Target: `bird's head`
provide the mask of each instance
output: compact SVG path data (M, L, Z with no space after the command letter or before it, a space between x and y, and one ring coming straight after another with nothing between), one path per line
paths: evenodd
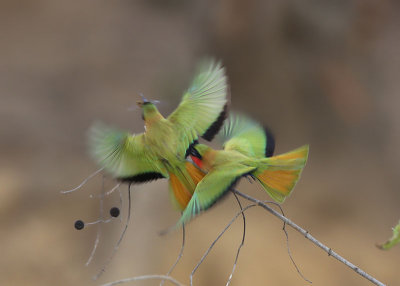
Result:
M144 94L140 94L142 101L137 101L137 105L142 109L143 120L147 120L153 118L161 116L161 115L155 105L155 103L158 103L158 101L150 101L146 99L143 95Z
M203 157L206 152L211 148L206 145L202 144L199 144L192 146L190 150L190 156L192 160L199 168L203 168Z

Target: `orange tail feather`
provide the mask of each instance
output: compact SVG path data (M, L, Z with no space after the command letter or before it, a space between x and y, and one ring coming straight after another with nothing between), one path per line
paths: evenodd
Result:
M170 191L170 196L173 203L178 210L183 211L186 207L190 200L195 189L191 189L186 186L174 173L170 173L169 187ZM187 161L185 165L186 170L193 182L195 187L201 180L206 175L202 172L192 164Z
M270 196L279 203L282 203L290 194L298 180L305 165L307 160L309 147L306 145L288 153L264 159L261 167L253 174L258 180Z

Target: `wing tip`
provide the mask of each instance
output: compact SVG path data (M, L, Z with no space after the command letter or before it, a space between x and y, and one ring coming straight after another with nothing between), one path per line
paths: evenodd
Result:
M266 138L265 155L265 157L272 157L274 153L275 147L275 139L273 135L269 129L270 128L264 127L264 130Z
M143 183L148 182L159 179L164 178L166 177L161 174L162 173L154 172L145 172L147 173L143 173L131 176L123 177L118 177L117 179L122 182L135 183Z
M228 105L226 102L223 109L216 120L215 120L203 134L201 137L208 141L212 141L212 140L219 131L221 128L224 122L227 117L228 111Z

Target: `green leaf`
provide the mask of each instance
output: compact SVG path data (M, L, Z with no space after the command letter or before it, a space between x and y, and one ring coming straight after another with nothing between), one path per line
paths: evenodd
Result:
M381 245L377 245L379 249L388 250L397 244L400 243L400 220L399 222L393 229L393 235L388 241Z

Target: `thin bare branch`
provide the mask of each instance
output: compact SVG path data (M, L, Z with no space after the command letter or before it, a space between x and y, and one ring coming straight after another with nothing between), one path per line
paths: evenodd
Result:
M94 177L104 169L105 168L101 168L99 169L90 175L85 179L81 182L81 184L74 188L69 190L64 191L60 191L60 193L65 194L70 193L76 191L82 187L84 185L91 179Z
M212 243L193 270L190 275L190 286L193 286L193 276L199 267L217 242L229 228L237 218L250 208L257 206L261 207L280 219L286 224L290 226L300 233L306 238L325 251L328 255L333 257L355 271L357 273L374 284L380 286L386 286L384 284L347 260L335 252L330 248L326 246L313 237L310 233L299 226L267 205L268 201L262 201L242 193L234 189L232 189L233 193L242 197L253 203L243 208L241 206L241 211L237 213ZM108 286L141 280L154 279L160 279L163 281L167 280L178 286L184 286L182 284L173 278L167 275L147 275L143 276L140 276L119 280L101 286ZM229 285L236 267L240 249L244 242L244 236L243 234L242 242L238 249L232 272L227 283ZM301 273L294 262L288 247L289 255L297 270L304 279L308 281ZM283 228L288 242L287 233L285 227ZM180 261L180 255L177 260L173 267Z
M300 227L289 219L279 213L268 206L263 202L257 199L242 193L234 189L232 191L238 195L250 201L263 208L272 214L280 219L300 233L306 238L325 251L328 255L333 257L344 264L348 267L355 271L356 273L360 275L374 284L380 286L386 286L384 284L347 260L338 254L330 248L323 244L315 238L307 231Z
M177 286L186 286L173 278L169 276L163 275L142 275L144 276L139 276L123 279L108 283L101 285L102 286L110 286L124 283L138 281L143 280L158 279L167 280Z
M100 241L101 231L101 223L99 223L97 227L96 237L93 248L89 257L85 265L88 266L91 262L96 252L98 245ZM99 218L101 221L104 220L103 210L104 206L104 175L102 178L102 185L99 203ZM85 182L102 170L103 169L100 169L94 173L87 178L81 185L83 186ZM77 190L77 188L74 189ZM70 190L73 191L75 190Z
M193 286L193 277L198 268L202 263L212 249L216 243L223 235L229 228L236 219L243 213L248 209L254 207L258 205L256 204L251 204L242 209L241 211L236 214L223 230L212 243L208 249L206 251L198 263L193 270L190 275L190 286Z
M237 263L241 248L243 247L245 241L246 227L246 219L245 214L244 214L242 205L238 197L235 193L233 193L236 200L240 208L242 216L243 222L243 233L242 240L237 250L237 251L233 267L230 275L226 284L226 286L230 286L229 285L231 281L235 270L237 265Z
M300 270L295 262L291 252L289 241L289 237L288 233L286 229L286 223L284 220L283 224L283 228L282 229L285 234L287 247L288 254L291 261L298 273L305 281L311 284L312 284L312 281L311 281L304 276ZM267 202L276 206L280 209L280 210L283 216L285 216L284 212L282 208L278 203L274 202Z
M93 280L97 280L104 272L106 268L112 260L116 253L124 236L126 232L130 221L131 213L131 184L129 184L128 187L128 213L126 223L123 232L122 232L118 241L114 248L112 253L108 259L105 263L101 270L94 276L93 275Z
M119 188L121 184L122 183L119 183L116 185L110 190L105 193L105 196L109 196L110 195L117 189L119 189Z
M169 276L172 272L180 260L182 258L185 244L185 224L182 224L182 243L180 251L177 258L175 262L169 270L166 275L167 276ZM162 280L160 284L160 286L163 286L165 281L166 280Z

